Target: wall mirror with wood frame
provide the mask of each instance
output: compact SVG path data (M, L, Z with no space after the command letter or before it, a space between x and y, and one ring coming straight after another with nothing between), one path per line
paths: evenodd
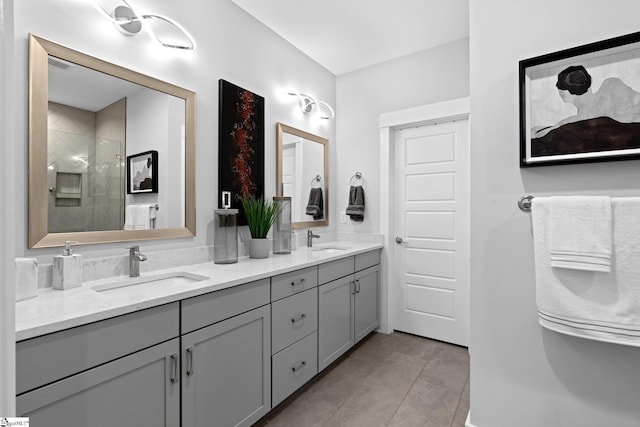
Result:
M29 80L29 248L61 246L67 241L82 244L187 237L195 235L195 117L196 96L194 92L80 52L34 35L30 35ZM145 207L154 208L147 214L139 214Z

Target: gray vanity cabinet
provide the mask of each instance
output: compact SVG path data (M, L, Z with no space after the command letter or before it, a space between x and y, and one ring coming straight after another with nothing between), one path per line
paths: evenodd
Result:
M178 302L149 309L18 342L16 355L17 385L16 412L21 416L29 416L32 424L58 427L130 425L143 426L180 426L179 341L179 313Z
M336 360L356 343L379 326L379 252L378 250L331 262L321 265L319 269L320 285L318 289L318 365L320 372ZM335 279L323 285L323 280ZM336 279L336 274L345 276Z
M317 374L317 324L318 302L317 293L318 267L314 266L273 277L271 287L272 309L272 406L274 407Z
M181 344L182 364L182 427L239 426L250 426L271 410L271 325L270 282L268 278L255 282L192 298L182 302L182 340Z
M268 305L182 336L182 353L183 357L182 370L182 427L239 426L250 426L271 410L270 329L270 306Z

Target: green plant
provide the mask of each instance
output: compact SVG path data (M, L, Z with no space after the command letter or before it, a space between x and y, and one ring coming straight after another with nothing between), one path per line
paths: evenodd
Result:
M252 238L266 238L270 229L276 220L281 210L280 202L267 200L261 198L257 198L251 194L251 196L243 198L241 200Z

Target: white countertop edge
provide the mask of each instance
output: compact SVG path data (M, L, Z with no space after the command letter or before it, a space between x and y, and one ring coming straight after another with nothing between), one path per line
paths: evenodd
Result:
M301 248L287 255L270 254L269 258L263 259L240 258L236 264L215 264L211 262L176 267L144 273L144 264L141 265L142 276L154 276L164 273L179 271L185 271L210 277L210 279L191 283L178 290L167 289L158 284L158 292L149 292L148 285L143 296L137 287L121 288L115 294L94 292L93 286L118 280L129 280L128 276L122 276L82 283L81 287L62 291L49 288L39 290L38 297L16 302L16 340L20 341L157 306L251 282L382 248L382 243L361 243L338 241L315 246L316 249L324 247L345 247L344 253L313 253L307 248Z

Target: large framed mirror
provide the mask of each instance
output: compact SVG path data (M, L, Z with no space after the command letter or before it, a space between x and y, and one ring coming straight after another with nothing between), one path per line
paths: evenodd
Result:
M328 226L329 220L329 148L327 139L292 127L281 123L277 123L277 196L288 196L292 198L292 223L294 227L302 228L320 226Z
M194 92L85 54L34 35L30 35L29 94L29 248L61 246L67 241L82 244L186 237L195 236L195 119L196 97Z

